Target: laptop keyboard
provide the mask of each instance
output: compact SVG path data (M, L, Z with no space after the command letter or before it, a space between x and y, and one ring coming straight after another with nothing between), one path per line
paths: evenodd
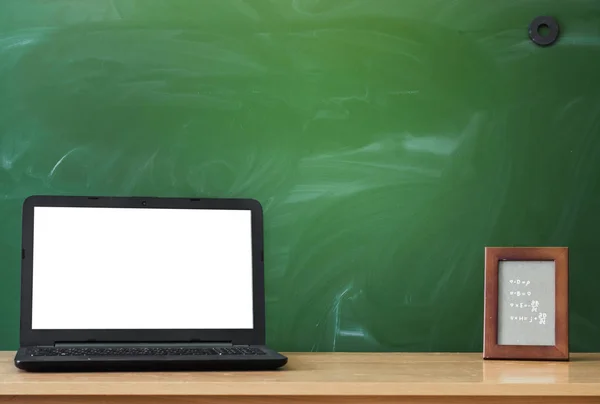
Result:
M31 356L37 356L52 357L56 356L83 357L125 356L235 356L242 356L265 355L266 353L258 348L250 347L199 348L177 347L163 348L165 347L113 347L91 348L61 348L46 347L42 348L35 348L29 351Z

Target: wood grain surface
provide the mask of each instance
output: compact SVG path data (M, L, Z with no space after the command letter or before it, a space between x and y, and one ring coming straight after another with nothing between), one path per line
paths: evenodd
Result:
M0 352L0 396L198 396L209 397L220 396L244 398L249 401L251 397L289 397L313 396L312 400L331 396L360 397L541 397L553 396L584 397L600 397L600 354L573 354L570 362L505 361L483 361L480 353L463 354L437 353L419 354L405 353L288 353L290 360L284 370L264 372L197 372L141 373L39 374L20 372L12 363L13 352Z

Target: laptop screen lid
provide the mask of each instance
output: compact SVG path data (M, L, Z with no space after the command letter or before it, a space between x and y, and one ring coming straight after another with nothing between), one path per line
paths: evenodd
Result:
M29 198L23 206L23 272L21 340L23 346L67 342L231 342L235 344L264 344L264 296L262 252L262 213L259 203L253 200L138 198L42 197Z

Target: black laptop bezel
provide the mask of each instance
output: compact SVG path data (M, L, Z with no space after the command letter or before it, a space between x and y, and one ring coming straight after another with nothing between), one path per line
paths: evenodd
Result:
M265 345L265 320L263 230L263 216L262 207L259 202L253 199L178 198L134 197L44 196L44 195L28 197L23 203L22 218L22 256L20 345L24 347L52 345L56 343L147 343L194 342L221 343L230 342L235 345ZM155 208L182 209L227 209L251 211L253 284L253 329L176 329L172 330L136 329L45 330L32 329L33 244L34 207L58 207Z

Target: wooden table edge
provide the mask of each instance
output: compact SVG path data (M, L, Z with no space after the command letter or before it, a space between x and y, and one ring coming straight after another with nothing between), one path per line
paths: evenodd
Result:
M145 389L141 385L132 390L133 386L95 383L90 386L74 386L70 383L45 385L41 382L39 387L26 386L27 391L17 388L8 388L0 383L0 396L152 396L196 396L261 397L336 396L369 397L460 397L471 396L494 397L525 397L570 396L600 397L600 384L593 383L535 384L505 383L507 384L439 383L418 383L407 385L391 383L332 383L322 386L316 386L312 383L275 383L273 387L253 385L236 385L232 387L232 383L226 383L228 386L195 386L184 387L184 383L171 385L166 388Z

